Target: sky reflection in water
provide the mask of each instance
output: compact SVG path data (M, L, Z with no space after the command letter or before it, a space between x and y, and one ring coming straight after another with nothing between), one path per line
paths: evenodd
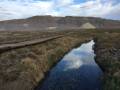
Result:
M94 57L95 55L93 49L92 51L93 44L94 46L94 42L92 39L90 42L83 44L79 47L72 50L66 55L63 58L51 71L49 76L48 77L43 83L41 88L38 88L38 90L101 90L101 85L100 76L102 75L102 71L101 70L96 63L95 64Z

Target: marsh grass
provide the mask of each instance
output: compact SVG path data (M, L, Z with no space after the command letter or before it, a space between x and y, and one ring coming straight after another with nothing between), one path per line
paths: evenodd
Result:
M5 52L0 54L0 90L33 90L36 85L45 77L45 73L47 73L65 54L73 48L79 45L87 40L89 40L93 38L97 38L97 49L96 53L97 57L96 58L96 62L101 66L104 71L105 74L103 78L104 84L104 90L119 90L120 82L119 75L120 77L120 59L119 55L120 43L120 34L118 30L113 31L113 30L107 31L109 30L87 30L75 31L71 31L53 32L48 32L50 33L45 32L41 33L35 32L4 32L0 33L0 36L4 38L0 38L1 44L8 43L13 43L22 41L27 40L33 40L39 38L43 35L42 37L48 37L48 36L60 34L65 35L64 37L59 38L49 41L40 44L27 46L25 47L12 50ZM15 38L14 40L9 39L9 37L13 38L10 34L14 34ZM2 35L2 34L8 38L5 39Z
M97 48L96 52L97 56L96 61L102 68L104 72L103 83L103 90L120 90L120 71L119 73L120 69L120 41L119 43L120 39L120 33L119 31L115 32L117 31L110 31L109 33L105 33L101 36L97 36L98 38L97 43L96 41L97 47L95 48Z
M45 77L45 73L49 71L64 55L67 52L75 46L76 44L81 43L87 39L88 39L88 37L84 37L84 39L82 35L75 35L75 32L74 34L70 34L60 38L45 42L40 44L27 46L27 47L20 48L8 51L5 52L0 54L0 69L1 67L0 74L0 90L33 90L36 85Z

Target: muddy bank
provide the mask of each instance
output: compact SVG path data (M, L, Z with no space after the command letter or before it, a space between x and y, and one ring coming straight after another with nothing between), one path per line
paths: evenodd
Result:
M71 36L67 36L56 39L42 43L42 44L33 45L22 48L11 50L7 52L1 53L0 56L0 90L33 90L36 85L45 77L45 73L57 62L58 62L63 55L71 49L77 45L79 45L83 42L91 38L79 36L73 35Z
M108 33L104 34L99 37L98 36L96 40L95 38L96 45L95 43L95 46L94 50L95 48L96 57L96 61L102 69L104 71L104 75L102 79L103 79L103 90L120 90L120 41L119 43L120 39L120 33Z

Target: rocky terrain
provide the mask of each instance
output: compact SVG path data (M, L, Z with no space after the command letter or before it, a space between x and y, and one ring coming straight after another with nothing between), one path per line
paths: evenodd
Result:
M43 30L56 29L116 29L120 28L120 21L110 20L100 18L86 17L75 17L71 16L61 17L43 16L33 16L35 17L31 17L26 19L10 20L4 21L0 21L0 30ZM89 26L89 28L87 27ZM88 24L89 22L89 25Z

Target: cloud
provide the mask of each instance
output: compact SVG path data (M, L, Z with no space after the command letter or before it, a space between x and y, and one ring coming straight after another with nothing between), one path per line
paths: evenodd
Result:
M120 3L112 7L110 11L103 17L108 18L117 19L115 20L119 19L120 21Z
M24 2L22 2L18 0L8 0L4 1L1 1L0 4L0 19L2 20L9 19L20 18L24 18L36 15L41 15L46 14L52 10L53 10L53 2L49 1L32 1L32 0L30 1L24 0Z
M57 7L64 7L70 5L74 3L74 0L54 0L54 2L55 2Z
M76 4L75 0L0 0L0 20L15 19L20 18L24 18L33 16L38 15L46 15L61 16L65 16L67 15L72 16L70 15L77 16L87 16L102 17L114 19L120 19L120 5L119 1L115 0L87 0L84 2L77 2Z
M80 16L78 15L83 16L90 16L99 17L103 17L107 15L113 13L111 11L115 9L116 6L120 6L118 5L112 5L112 2L108 2L110 3L106 2L102 3L101 0L96 0L92 1L94 0L90 0L88 1L83 3L77 4L67 5L69 6L64 7L61 11L61 12L63 15L65 11L66 12L65 15L71 15Z

